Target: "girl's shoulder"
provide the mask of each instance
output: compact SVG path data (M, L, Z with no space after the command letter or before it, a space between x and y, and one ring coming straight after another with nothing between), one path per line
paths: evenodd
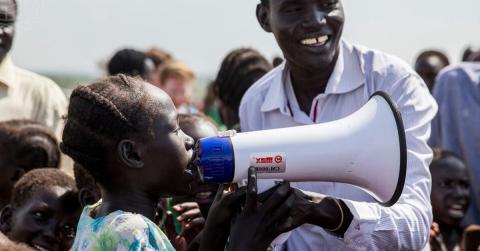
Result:
M163 250L167 251L174 250L165 234L160 229L160 228L147 218L139 214L135 214L121 211L116 211L104 217L98 218L90 222L89 227L85 226L79 230L87 234L78 233L78 237L83 236L82 240L78 247L88 247L88 249L78 249L81 250L106 250Z

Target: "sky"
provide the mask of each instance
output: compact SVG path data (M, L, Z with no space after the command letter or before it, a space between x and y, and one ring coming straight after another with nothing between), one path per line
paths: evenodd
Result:
M12 56L15 64L34 71L51 73L86 74L95 77L103 74L99 65L108 60L115 50L126 47L136 48L142 50L155 46L168 50L178 59L190 65L199 76L215 76L223 57L231 50L243 46L256 48L269 58L282 55L272 35L263 31L258 24L255 15L255 7L258 0L18 0L19 10L17 29ZM346 19L344 37L352 42L397 55L412 65L417 54L423 49L432 48L444 50L454 63L458 61L466 45L480 45L480 0L474 0L344 0Z

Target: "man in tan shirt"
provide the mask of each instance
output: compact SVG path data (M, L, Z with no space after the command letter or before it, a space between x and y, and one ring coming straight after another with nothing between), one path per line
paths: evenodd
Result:
M0 103L0 121L15 119L31 119L43 123L54 131L57 137L60 139L63 126L62 116L65 115L68 104L66 97L60 88L51 80L39 75L19 68L14 65L8 55L11 48L15 32L15 24L17 13L17 4L15 0L0 0Z

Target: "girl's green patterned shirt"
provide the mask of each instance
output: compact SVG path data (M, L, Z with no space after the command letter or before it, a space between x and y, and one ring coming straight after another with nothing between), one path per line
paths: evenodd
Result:
M94 219L90 216L93 209L97 208L101 203L101 199L97 204L85 207L80 218L77 229L77 233L72 250L77 251L146 251L154 250L169 251L175 251L168 239L158 226L147 218L139 214L135 214L121 211L116 211L106 216Z

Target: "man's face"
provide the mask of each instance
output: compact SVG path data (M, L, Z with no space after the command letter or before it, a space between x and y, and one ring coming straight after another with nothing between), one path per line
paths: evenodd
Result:
M469 181L467 168L462 162L454 158L446 158L439 163L432 171L432 188L431 199L434 217L434 221L441 225L445 225L453 227L458 227L458 226L465 215L469 202Z
M262 27L268 32L273 33L288 63L308 70L325 69L335 64L338 53L344 22L344 13L342 4L340 0L270 0L268 4L264 5L260 4L257 9L257 17Z
M17 13L16 12L16 3L12 0L0 0L0 62L2 61L10 50L11 49L15 32L15 28L14 26L16 18Z

